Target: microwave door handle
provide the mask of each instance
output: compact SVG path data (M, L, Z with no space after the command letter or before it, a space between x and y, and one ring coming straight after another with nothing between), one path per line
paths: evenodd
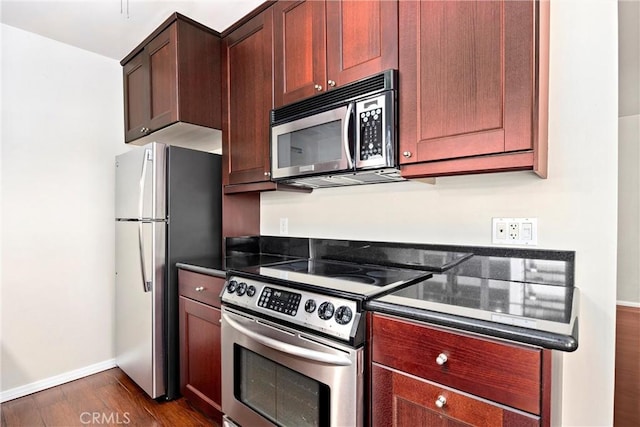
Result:
M347 155L347 161L349 169L354 169L353 159L351 154L350 145L350 140L349 127L351 119L352 119L353 103L349 103L346 111L344 123L343 134L343 141L344 149Z
M292 345L266 336L251 330L232 319L228 314L224 313L222 315L225 322L234 329L261 344L283 353L292 355L309 360L341 366L348 366L352 364L348 357L344 356L329 354L318 351Z

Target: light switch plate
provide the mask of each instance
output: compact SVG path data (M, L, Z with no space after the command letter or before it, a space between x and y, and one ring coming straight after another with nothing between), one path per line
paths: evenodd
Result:
M288 235L288 218L280 218L280 224L279 222L280 228L279 226L280 231L280 235Z

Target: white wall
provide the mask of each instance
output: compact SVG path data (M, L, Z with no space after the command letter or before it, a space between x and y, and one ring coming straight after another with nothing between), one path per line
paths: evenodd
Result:
M113 363L114 285L114 158L116 142L123 140L121 67L116 61L2 24L2 188L1 389L3 393L88 367Z
M612 424L614 371L616 281L617 187L617 3L612 0L553 0L551 4L551 17L549 159L549 179L542 180L527 172L439 178L434 186L418 183L400 183L318 190L310 194L284 193L263 193L261 197L261 234L279 235L279 217L289 218L289 235L299 236L473 245L490 245L491 218L495 216L519 217L533 216L539 219L539 248L576 250L576 283L581 292L579 350L563 355L563 426L604 426Z
M640 152L640 113L621 117L618 121L619 133L619 182L618 219L619 223L618 238L618 273L617 296L618 302L625 305L640 306Z
M618 247L618 278L617 297L620 304L640 306L640 105L640 29L638 24L640 20L640 2L628 0L619 0L619 156Z

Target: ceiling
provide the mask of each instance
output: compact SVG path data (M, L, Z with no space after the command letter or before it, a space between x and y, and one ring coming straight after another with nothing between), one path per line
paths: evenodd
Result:
M265 0L111 0L68 0L64 1L52 0L0 0L0 21L4 24L30 32L120 61L137 46L174 12L178 12L219 32L223 31Z

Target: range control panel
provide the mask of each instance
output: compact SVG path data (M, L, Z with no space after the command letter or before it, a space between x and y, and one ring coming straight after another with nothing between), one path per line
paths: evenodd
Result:
M231 276L227 282L221 296L223 302L228 303L292 323L348 341L355 336L361 315L357 310L356 302L347 299L319 294L312 292L288 288L245 278Z

